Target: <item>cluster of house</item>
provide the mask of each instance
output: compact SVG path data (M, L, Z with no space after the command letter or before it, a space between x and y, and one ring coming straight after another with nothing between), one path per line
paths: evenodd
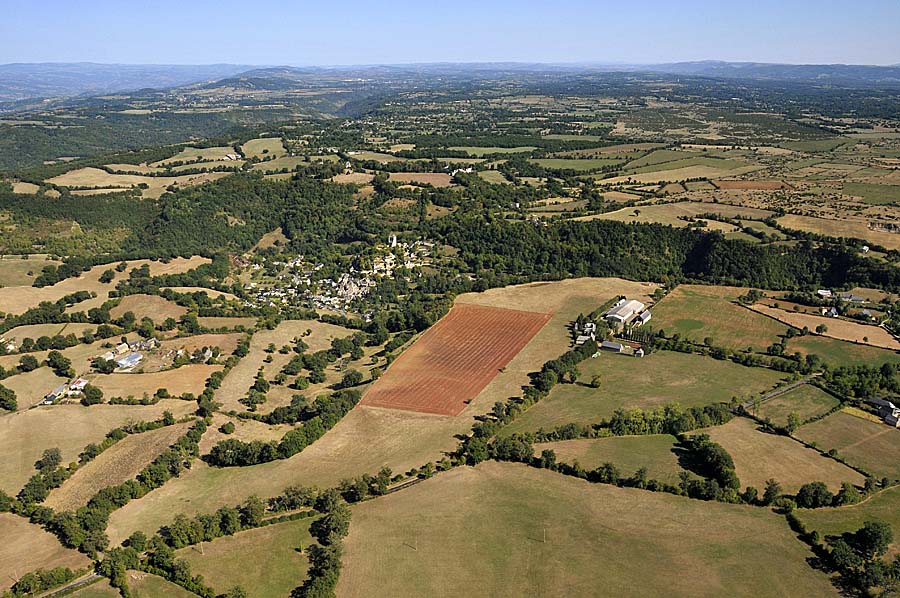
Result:
M651 320L651 313L644 304L636 300L630 300L623 298L616 303L612 308L605 313L603 317L611 326L619 328L626 326L640 326Z
M885 423L893 427L900 427L900 408L890 401L878 398L871 398L866 401L878 409L878 413Z
M44 405L49 405L64 397L70 397L80 395L88 383L88 381L82 378L76 378L76 379L67 384L61 385L51 391L45 396L41 402Z
M842 301L860 304L866 302L865 298L854 294L850 292L833 293L833 291L826 289L820 289L815 292L820 298L827 299L831 299L836 298Z
M120 369L124 369L131 368L138 364L143 358L143 354L138 352L151 350L157 347L158 343L156 339L151 338L144 340L140 340L129 343L122 343L118 345L113 349L101 355L101 358L107 361L114 361Z

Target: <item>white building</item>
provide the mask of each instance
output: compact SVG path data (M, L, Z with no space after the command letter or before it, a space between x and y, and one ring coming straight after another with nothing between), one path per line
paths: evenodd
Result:
M604 314L604 317L607 321L618 324L624 324L630 321L636 315L644 311L645 305L639 301L633 300L621 300L618 304Z

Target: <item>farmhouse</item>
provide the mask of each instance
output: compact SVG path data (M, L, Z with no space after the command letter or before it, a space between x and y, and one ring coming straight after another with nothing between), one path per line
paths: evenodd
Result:
M817 295L823 298L830 298L834 295L833 294L831 290L824 289L820 289L816 291Z
M644 311L635 318L633 322L634 326L640 326L651 320L651 311Z
M878 415L883 419L885 423L893 427L900 427L900 408L890 401L878 398L869 398L866 402L878 409Z
M121 368L128 368L132 367L136 365L143 359L143 355L140 353L130 353L116 360L116 364Z
M839 293L838 298L843 301L848 301L854 303L863 303L866 301L864 297L858 296L848 292L849 293Z
M67 385L61 385L53 390L44 397L42 404L51 404L58 399L65 395L67 391Z
M622 299L611 309L604 314L604 318L609 322L622 325L631 321L636 315L641 313L645 309L645 305L639 301Z
M839 313L835 307L831 307L827 308L822 308L821 313L823 316L835 318L839 317Z
M68 386L67 396L74 396L80 394L84 389L88 383L88 381L82 378L77 378Z

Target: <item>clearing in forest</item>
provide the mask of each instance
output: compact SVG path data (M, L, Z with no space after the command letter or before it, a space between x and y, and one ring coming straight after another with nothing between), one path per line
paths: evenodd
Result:
M457 305L446 316L433 326L392 364L386 373L372 386L363 399L365 405L447 415L458 415L490 382L551 318L551 314L469 305Z
M488 596L697 596L753 596L757 598L801 596L836 596L827 576L807 566L808 549L794 537L783 518L763 509L692 500L670 495L596 484L523 465L486 462L475 468L459 467L394 494L355 505L336 594L347 597L370 596L374 587L384 596L460 596L475 593Z
M725 425L701 430L718 443L733 457L736 472L741 482L741 487L753 486L762 493L767 479L773 478L779 482L786 493L794 493L806 482L822 481L833 491L837 491L844 481L860 486L864 483L864 477L855 471L786 436L762 431L757 423L747 418L737 417Z

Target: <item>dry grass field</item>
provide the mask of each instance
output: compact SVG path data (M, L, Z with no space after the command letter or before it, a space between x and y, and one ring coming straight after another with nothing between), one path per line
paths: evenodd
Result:
M20 374L4 379L1 384L16 393L19 410L27 409L43 400L47 394L62 384L68 383L68 379L57 376L49 367L41 367L29 372Z
M74 334L79 337L86 331L95 329L97 325L86 323L49 323L47 324L36 324L19 326L12 329L3 334L2 337L7 340L15 340L19 342L26 338L30 338L36 340L43 336L54 337L52 336Z
M306 165L311 163L303 156L288 156L284 155L273 160L269 160L262 162L253 165L252 170L263 172L277 172L286 169L289 171L294 171L296 167Z
M842 410L824 419L801 427L794 435L807 442L814 443L822 450L835 449L840 457L850 463L867 471L876 476L900 477L900 430L856 416L846 410Z
M192 352L197 349L217 347L220 349L221 355L226 357L232 354L236 348L238 343L243 336L243 333L235 333L217 334L212 333L208 334L202 334L162 341L159 345L163 351L172 349L176 350L181 349L187 352Z
M679 465L675 449L677 442L676 437L669 435L646 435L644 436L625 436L591 439L578 439L534 444L535 454L540 454L541 450L550 449L556 453L558 462L572 464L576 462L587 470L593 470L607 462L615 464L623 475L631 475L641 468L646 468L648 478L674 484L679 483L679 473L684 470Z
M201 287L163 287L162 290L169 289L175 292L180 293L193 294L198 292L202 292L212 299L216 299L223 297L227 300L239 301L239 299L234 295L230 293L224 292L218 290Z
M181 175L175 176L154 176L130 174L113 174L101 169L92 167L74 169L45 181L63 187L87 187L92 189L93 193L100 193L131 188L144 183L148 187L140 192L144 198L157 198L163 194L169 186L174 185L185 187L200 184L221 178L231 173L225 172L217 172Z
M211 161L220 161L225 159L227 155L236 153L233 147L229 146L220 146L216 147L201 148L193 147L186 147L173 157L150 164L149 167L164 167L174 162Z
M762 418L767 418L776 425L785 426L790 413L795 413L800 417L801 421L805 421L828 412L839 405L839 401L833 396L813 385L807 384L763 402L756 410L754 414Z
M147 465L185 433L190 423L181 423L138 434L132 434L118 442L82 467L59 487L53 490L43 504L57 511L73 511L86 504L101 488L120 484L134 477Z
M270 137L268 138L259 138L250 140L243 145L242 149L244 153L248 158L279 157L284 156L286 152L280 137Z
M111 317L115 319L120 317L127 312L132 312L138 321L145 317L149 318L156 323L162 323L168 318L178 319L189 311L186 308L156 295L135 294L124 297L119 304L110 310Z
M57 260L48 260L46 255L28 256L25 260L20 256L4 256L0 257L0 287L17 286L30 286L34 280L41 272L43 268L49 265L53 265L58 266L61 262Z
M747 289L690 285L680 285L652 309L654 328L665 330L669 335L677 333L696 342L701 342L709 336L718 344L735 349L745 349L750 346L756 351L762 351L778 340L778 335L786 333L787 327L766 316L734 304L731 300L747 292Z
M752 309L796 328L801 329L806 326L810 331L814 331L819 325L825 325L828 330L822 334L832 338L900 351L900 343L886 330L877 326L864 324L837 318L830 318L823 316L787 311L760 304L754 304Z
M612 212L574 218L574 220L581 220L604 219L625 222L657 223L670 225L679 228L688 226L689 222L680 218L694 218L701 214L713 213L724 217L731 218L764 219L773 213L765 210L722 204L718 204L698 202L680 202L623 208ZM728 225L729 231L735 227ZM708 224L713 226L714 221Z
M351 173L335 175L331 180L336 183L345 184L349 184L366 185L372 182L374 175L360 172Z
M595 359L588 359L579 366L580 375L579 384L558 384L551 392L549 396L532 407L504 430L504 434L552 428L570 423L591 424L612 416L615 410L635 408L652 409L665 404L676 402L685 408L730 401L733 397L744 398L771 389L780 383L784 375L773 370L746 367L730 362L684 353L658 351L640 359L628 356L605 353ZM595 374L601 377L601 385L596 390L588 385Z
M177 419L194 412L196 408L196 403L177 400L163 400L155 405L143 406L98 405L87 407L76 405L63 405L42 407L0 417L0 454L6 455L0 462L0 489L12 494L17 492L34 472L33 464L46 448L59 447L62 453L63 464L77 460L78 455L88 443L100 443L109 430L130 422L158 420L164 411L170 410Z
M619 185L625 183L640 183L644 184L674 182L700 178L717 179L727 176L735 176L750 173L762 167L750 165L738 168L722 167L717 167L713 165L703 164L667 169L662 169L608 178L599 179L597 183L605 185Z
M390 173L389 180L399 183L414 184L424 184L431 185L435 187L447 187L451 186L451 178L449 174L443 173Z
M296 551L297 547L307 548L314 542L308 530L311 519L300 519L240 532L233 536L219 538L203 545L203 553L196 547L190 547L179 550L176 555L189 563L194 574L201 574L216 591L222 593L239 584L251 596L286 596L306 578L308 563L307 556Z
M0 513L0 579L0 591L8 590L19 576L38 568L68 567L74 569L90 566L90 559L74 550L64 548L55 537L37 525L32 524L25 518L7 513Z
M458 468L396 494L356 505L336 594L346 597L371 595L374 587L383 596L462 596L736 596L837 596L826 576L808 567L806 546L796 540L782 518L762 509L697 501L667 495L601 485L519 465L490 462L473 468Z
M244 419L228 416L217 412L213 417L212 422L203 436L199 444L201 454L207 454L216 443L227 438L234 438L246 442L255 440L266 441L278 441L294 426L288 425L271 425L251 419ZM234 426L234 432L230 434L224 434L218 429L227 422L231 422Z
M113 588L105 578L100 578L100 580L74 592L70 596L77 598L117 598L121 595L118 590Z
M875 494L858 504L834 508L816 509L800 509L795 512L806 525L808 529L817 531L823 536L836 536L848 531L856 531L867 521L878 520L888 523L896 530L900 529L900 487L895 486ZM896 554L900 541L895 533L895 539L890 552Z
M810 216L786 215L778 219L779 224L787 228L831 236L839 236L862 239L889 249L900 249L900 235L881 231L871 230L865 221L852 219L832 219L818 218Z
M385 465L401 473L428 462L439 460L459 445L455 435L469 431L476 415L488 412L495 401L518 395L529 374L546 361L566 352L570 341L566 325L580 313L588 313L606 301L620 294L646 299L656 285L613 279L581 278L549 283L534 283L461 295L456 302L509 308L526 311L545 310L553 313L554 317L458 417L445 417L358 405L318 441L290 459L243 468L212 468L200 463L159 489L113 513L108 534L115 541L121 541L137 528L152 532L178 512L198 513L212 511L223 505L237 504L250 495L271 496L281 492L286 485L300 481L325 487L336 484L343 478L375 472ZM257 366L251 366L249 375L241 386L241 393L248 389ZM235 372L237 366L227 377L223 389ZM252 351L240 364L251 359Z
M817 452L785 436L763 432L753 420L739 417L724 425L703 430L711 439L724 447L734 460L736 472L741 481L741 487L754 486L761 492L764 488L766 479L775 478L787 493L795 493L805 482L822 481L833 491L839 489L842 482L849 482L862 487L864 476L836 461L823 456Z
M810 335L802 337L796 337L787 341L787 353L799 352L803 355L816 354L826 363L833 366L850 365L867 365L887 363L900 363L900 353L863 344L849 342L817 335Z
M35 195L41 188L37 185L32 183L21 181L17 181L12 183L13 192L19 194Z
M207 258L196 256L189 258L176 258L167 263L144 260L129 261L127 270L122 273L117 272L112 282L108 284L100 283L98 279L105 270L114 268L116 264L108 264L97 266L75 278L69 278L54 285L40 288L28 286L12 286L0 288L0 311L10 314L20 314L44 301L54 302L67 295L81 290L98 293L98 298L80 303L75 306L74 311L83 311L100 305L108 299L108 292L115 289L116 284L128 276L128 271L144 264L149 264L151 275L155 276L164 274L185 272L211 261Z
M206 381L213 372L221 370L221 365L192 364L170 370L148 373L127 373L99 374L91 378L91 383L101 389L106 397L130 397L141 398L144 394L153 395L158 389L163 388L167 389L171 395L176 396L186 393L200 394L204 389Z
M198 321L204 328L213 329L228 328L232 329L238 326L242 326L248 329L252 329L256 323L256 318L250 317L198 317Z
M127 582L134 598L195 598L195 594L186 590L181 587L162 578L148 573L137 571L127 571Z

